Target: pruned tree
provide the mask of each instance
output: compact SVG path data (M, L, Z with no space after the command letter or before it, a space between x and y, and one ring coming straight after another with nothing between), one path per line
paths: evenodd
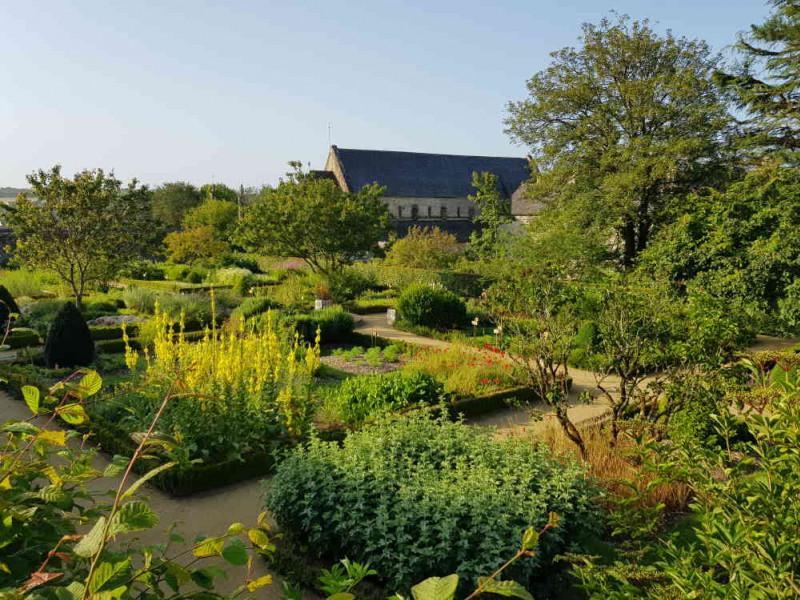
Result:
M256 200L245 209L236 238L241 245L253 251L282 256L291 256L303 259L313 271L328 275L339 271L359 257L366 255L386 235L388 222L388 210L381 198L385 189L373 183L355 192L344 192L333 180L316 177L301 170L300 163L292 162L294 170L274 188L264 189Z
M564 433L577 447L583 460L589 458L582 434L569 417L569 376L568 359L574 348L578 319L575 313L575 290L554 272L530 272L526 271L497 283L490 288L487 294L487 303L494 320L502 325L508 356L527 376L528 383L540 400L551 407Z
M499 185L499 179L495 174L488 172L472 172L472 186L477 191L468 197L478 208L473 221L481 227L480 233L474 231L470 237L471 250L480 257L487 258L496 256L498 248L502 225L512 222L510 202L501 196Z
M17 239L15 256L18 261L32 267L53 271L70 287L79 309L88 286L109 281L123 265L133 259L146 256L153 247L157 230L152 221L151 214L150 191L133 180L125 188L120 180L102 170L88 170L80 172L71 179L62 176L59 165L48 171L40 170L27 177L33 197L22 194L17 198L16 209L8 214L9 223Z

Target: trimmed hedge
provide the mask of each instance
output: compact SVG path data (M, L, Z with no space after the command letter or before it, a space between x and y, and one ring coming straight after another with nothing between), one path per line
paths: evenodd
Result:
M401 295L398 301L397 306L400 317L413 325L429 327L440 329L456 328L464 325L467 320L466 304L457 296L448 290L434 288L424 285L411 285Z
M23 348L41 345L42 342L38 332L30 328L13 328L4 342L13 349ZM2 340L2 336L4 332L0 332L0 340Z
M344 342L353 334L354 320L351 314L338 307L330 307L308 314L294 315L289 317L300 336L311 343L315 339L317 330L319 328L322 343Z
M89 328L93 340L97 341L122 339L123 335L123 330L121 325L92 325ZM136 337L138 334L138 326L134 324L128 324L126 326L129 337Z
M81 313L72 302L66 302L56 315L55 319L48 333L44 354L47 367L67 367L88 366L93 361L95 354L94 344L88 327Z

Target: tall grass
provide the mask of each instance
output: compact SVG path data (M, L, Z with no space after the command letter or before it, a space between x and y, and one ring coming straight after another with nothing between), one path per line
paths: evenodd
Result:
M663 482L650 486L655 479L653 474L643 469L639 453L649 451L640 447L631 439L621 436L615 446L610 445L610 435L602 424L594 424L580 428L587 449L589 474L615 499L629 498L634 494L640 495L645 506L663 505L668 512L678 512L686 509L691 497L691 490L686 484L675 482ZM567 438L560 427L555 422L549 422L538 438L549 447L554 454L580 461L580 456L574 443Z
M69 294L69 288L54 274L46 271L25 269L18 269L14 270L0 270L0 284L5 286L14 297L40 297L50 292L60 296L65 296Z

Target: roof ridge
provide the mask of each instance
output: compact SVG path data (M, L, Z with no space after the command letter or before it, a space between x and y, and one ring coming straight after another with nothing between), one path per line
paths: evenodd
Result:
M527 162L530 160L526 157L489 155L467 154L458 154L446 153L426 152L399 150L380 150L364 148L344 148L334 145L330 147L337 153L342 151L351 152L362 152L392 154L408 154L424 156L443 156L448 157L492 159L522 160Z

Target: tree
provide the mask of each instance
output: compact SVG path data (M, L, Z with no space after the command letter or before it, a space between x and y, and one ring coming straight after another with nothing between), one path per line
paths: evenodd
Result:
M792 284L800 278L800 172L769 162L748 173L742 180L731 185L723 191L711 190L687 196L684 205L685 214L664 229L655 237L651 246L641 257L639 269L652 277L665 279L678 289L700 289L715 297L727 300L729 307L744 302L769 312L773 312Z
M88 285L110 281L122 266L133 259L145 256L155 243L156 228L152 220L150 191L133 180L126 188L112 173L108 175L102 170L82 171L70 179L62 177L59 165L48 171L41 170L27 177L35 200L23 194L18 197L15 211L8 213L10 224L17 238L16 258L31 267L54 271L71 289L79 309Z
M225 185L216 183L202 185L200 189L200 194L203 200L216 200L229 202L235 204L240 200L240 193Z
M343 192L334 181L315 177L302 172L298 163L289 163L296 169L275 187L263 190L256 201L244 211L237 238L243 246L253 251L282 256L292 256L303 259L313 271L328 274L338 271L369 251L387 233L388 209L381 199L385 189L375 184L368 185L356 192Z
M54 321L49 330L44 349L45 362L49 368L70 368L90 365L95 358L95 346L89 329L81 313L72 303L66 302L57 313Z
M174 229L180 226L186 212L200 204L203 197L196 187L187 182L175 182L164 184L153 191L152 207L153 217L168 227Z
M230 245L217 237L212 226L206 225L169 233L165 238L164 242L169 260L175 263L191 263L216 258L230 251Z
M514 140L531 146L537 171L526 193L555 208L574 204L613 240L611 247L625 268L630 267L639 253L647 247L653 232L668 218L672 201L720 175L721 149L730 120L724 102L710 78L717 64L704 42L655 34L647 21L633 21L621 16L617 21L602 20L598 25L584 24L581 48L565 48L552 54L552 64L527 82L529 98L508 104L507 131Z
M732 73L718 71L715 75L715 80L735 94L739 107L749 113L744 120L746 139L749 145L767 150L784 149L794 152L800 149L800 6L796 0L771 0L774 11L762 25L752 25L748 34L740 36L736 47L744 59Z
M386 264L416 268L445 269L453 265L463 250L455 235L444 231L437 227L424 227L412 226L404 237L394 242L387 253Z
M499 189L499 181L497 176L489 172L472 172L472 186L476 189L476 193L468 198L477 206L478 210L473 222L482 226L480 233L472 232L470 239L470 247L478 256L487 257L496 255L501 226L512 221L510 203L501 196Z
M238 208L236 204L221 200L205 200L203 203L193 208L186 213L183 220L183 228L187 230L197 227L211 226L218 240L227 240L234 231L238 217Z
M508 342L508 356L526 373L529 384L539 399L553 408L557 419L564 433L577 447L583 460L588 458L587 450L581 433L569 416L569 380L568 359L574 349L579 320L575 310L577 296L575 288L564 282L560 273L549 270L540 272L522 271L493 285L488 291L487 298L489 310L495 322L499 323Z

